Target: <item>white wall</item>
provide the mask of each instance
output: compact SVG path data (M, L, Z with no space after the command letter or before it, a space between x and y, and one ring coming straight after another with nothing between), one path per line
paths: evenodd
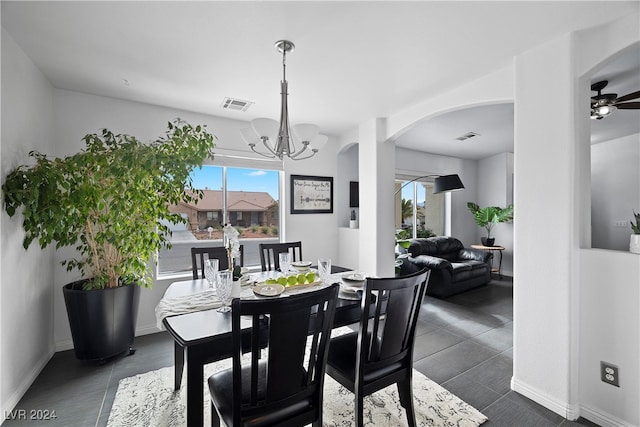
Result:
M633 211L640 212L640 134L636 134L614 140L592 145L591 150L591 247L596 248L629 251L629 236L632 232L629 222L633 219Z
M358 218L359 208L349 208L350 189L349 185L350 181L359 181L359 170L358 161L359 145L355 142L342 148L338 154L337 163L336 190L335 198L338 202L337 211L337 219L339 227L349 227L351 211L355 209Z
M52 319L53 315L52 294L54 290L52 274L53 259L51 250L41 251L37 243L32 243L28 250L23 249L22 242L24 235L19 214L10 219L3 208L0 217L0 323L2 327L0 331L0 414L13 409L27 389L54 352ZM12 169L29 161L27 154L32 148L47 153L52 147L52 110L53 88L6 32L2 29L2 74L1 79L2 105L0 154L2 182Z
M583 251L580 258L581 270L588 274L581 280L580 305L580 332L579 363L580 405L582 415L602 426L640 426L638 415L640 390L639 385L640 347L638 338L640 290L640 255L624 252L594 249ZM620 388L601 382L599 372L601 360L619 367Z
M638 258L624 252L587 250L590 239L590 207L589 74L610 55L639 41L639 18L637 13L607 26L561 37L516 57L515 140L515 199L514 242L516 250L514 264L514 372L512 388L571 420L582 415L602 425L640 425L638 383L640 378L638 352L640 329L637 312L640 270ZM620 389L610 386L604 388L599 377L599 359L618 364L626 382ZM541 116L539 112L548 107L548 93L554 93L554 113Z
M476 200L478 191L477 178L478 173L476 161L455 158L430 154L396 147L396 170L405 173L412 173L418 175L435 174L439 175L458 174L465 187L464 189L445 194L445 200L450 199L449 207L451 214L450 235L459 239L466 246L479 242L477 236L477 227L466 206L467 201Z
M640 279L640 256L623 251L606 251L590 248L590 238L591 222L588 214L591 210L590 152L590 125L588 117L588 100L580 98L580 121L577 126L578 134L576 158L579 162L579 197L577 201L575 219L580 226L579 245L576 256L579 269L574 289L579 300L579 327L575 351L577 355L576 375L579 386L577 397L581 413L601 426L640 425L640 321L638 316ZM578 33L575 40L575 76L582 93L589 93L590 76L612 57L633 46L637 49L640 38L640 14L636 13L609 25ZM621 386L617 388L600 382L599 361L610 362L619 367Z
M481 206L494 206L505 207L512 202L513 153L502 153L478 161L478 196L476 202ZM501 273L513 277L513 222L496 224L492 230L492 236L496 239L494 244L506 247L502 255ZM480 242L480 237L487 236L484 228L477 227L476 242ZM494 251L494 266L498 267L500 255ZM469 218L473 221L473 215L467 210Z
M574 417L570 392L576 381L570 376L572 361L571 344L577 337L571 329L573 316L577 308L571 299L574 235L573 203L575 190L573 154L574 140L574 93L573 89L571 37L567 35L538 47L517 57L516 64L515 137L515 201L514 242L517 249L514 265L514 374L511 387L564 416ZM554 114L540 115L541 106L548 103L548 93L554 93Z
M350 214L353 209L356 213L356 219L360 219L360 211L359 207L353 208L349 208L349 202L350 192L349 185L350 181L359 181L359 167L358 163L359 151L359 144L351 142L343 145L339 152L337 160L336 199L338 203L337 207L338 235L338 265L347 266L356 270L360 269L359 258L359 228L353 229L349 228Z

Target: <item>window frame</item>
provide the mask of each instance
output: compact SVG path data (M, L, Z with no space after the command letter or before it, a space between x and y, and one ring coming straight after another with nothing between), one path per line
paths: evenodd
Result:
M205 161L202 167L217 167L222 168L222 218L228 218L227 204L227 168L233 168L259 170L266 170L276 172L278 178L277 189L278 193L277 197L278 205L278 240L282 242L284 226L283 222L285 218L284 211L284 203L282 203L282 196L285 187L284 182L284 174L282 162L267 161L252 159L245 159L235 156L226 156L216 155L216 161ZM160 272L161 264L159 251L156 255L154 272L156 280L184 279L192 277L191 269L178 272ZM221 157L223 161L219 161Z

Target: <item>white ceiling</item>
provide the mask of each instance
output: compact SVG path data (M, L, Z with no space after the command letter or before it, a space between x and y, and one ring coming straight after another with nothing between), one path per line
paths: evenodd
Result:
M586 1L530 2L385 1L371 2L246 1L80 2L18 2L2 0L2 25L55 87L149 103L242 120L264 117L278 119L281 57L272 44L279 39L290 39L297 47L286 59L291 123L317 123L325 134L338 135L373 117L385 117L507 65L515 55L568 32L609 22L639 10L639 2ZM513 142L513 106L498 105L471 109L437 117L406 133L397 143L430 152L477 159L499 152ZM222 110L220 106L225 96L256 102L245 112ZM463 153L454 138L471 130L482 135L468 141ZM615 116L599 121L603 125Z

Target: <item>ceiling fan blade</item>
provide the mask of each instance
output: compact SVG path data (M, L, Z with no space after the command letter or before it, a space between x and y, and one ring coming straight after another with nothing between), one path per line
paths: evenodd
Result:
M616 103L635 99L640 98L640 91L635 91L637 92L630 93L626 95L620 97L615 100Z
M618 109L640 109L640 102L631 102L627 103L615 104L615 107Z

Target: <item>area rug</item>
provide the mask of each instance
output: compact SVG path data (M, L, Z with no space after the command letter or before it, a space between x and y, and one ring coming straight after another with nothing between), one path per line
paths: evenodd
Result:
M184 378L182 388L175 393L173 389L173 366L122 379L119 384L109 417L107 427L128 427L132 426L163 427L181 427L186 425L186 403ZM414 404L418 426L478 426L487 420L486 416L448 391L415 370L413 374ZM365 426L374 427L387 426L392 427L407 426L406 414L399 402L397 388L393 385L364 398L364 412ZM354 422L354 395L327 375L325 379L323 421L323 426L352 426ZM205 366L204 425L210 426L210 406L209 395L206 379L215 372L231 366L231 358Z

